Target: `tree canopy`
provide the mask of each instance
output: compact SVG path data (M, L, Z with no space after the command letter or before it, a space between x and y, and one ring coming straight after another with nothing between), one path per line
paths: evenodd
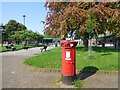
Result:
M24 33L25 35L25 39L28 40L39 40L43 38L43 35L39 34L38 32L34 32L31 30L27 30L27 27L25 26L21 23L17 22L18 21L11 19L13 20L9 20L7 24L6 23L5 28L2 32L2 36L3 40L7 41L8 40L18 40L23 41L24 39Z
M58 36L64 35L66 37L67 32L71 30L72 31L77 30L77 34L82 34L86 33L88 28L91 21L91 19L93 23L92 25L92 29L93 29L95 34L103 33L107 30L117 32L119 32L118 27L118 26L120 22L119 18L118 18L120 10L119 11L119 6L118 2L47 2L45 6L45 7L49 9L46 19L46 24L45 33L49 35Z
M41 40L43 37L43 35L41 35L37 32L33 32L32 30L25 30L25 40ZM20 31L18 31L11 35L10 38L10 39L17 40L22 40L23 42L24 38L24 30Z
M79 37L83 36L85 38L83 38L86 45L88 44L88 39L91 32L92 32L93 36L95 35L96 36L100 34L104 34L107 30L110 31L114 32L118 35L116 36L120 36L119 29L120 22L119 13L120 12L119 7L120 9L118 2L47 2L45 5L46 8L49 9L48 14L47 12L45 31L44 29L45 34L54 36L59 37L63 36L64 34L64 38L66 38L69 31L73 31L72 32L76 30Z

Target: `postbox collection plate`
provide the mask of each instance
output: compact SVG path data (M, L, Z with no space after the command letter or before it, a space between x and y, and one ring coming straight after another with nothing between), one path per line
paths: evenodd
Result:
M66 56L65 60L71 60L70 55L70 51L66 51Z

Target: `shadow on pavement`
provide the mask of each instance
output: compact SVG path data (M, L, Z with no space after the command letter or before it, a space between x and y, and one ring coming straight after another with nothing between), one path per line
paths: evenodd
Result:
M87 79L86 78L91 76L96 73L99 69L96 67L90 66L86 66L88 67L84 67L83 70L80 71L77 75L77 77L81 80Z

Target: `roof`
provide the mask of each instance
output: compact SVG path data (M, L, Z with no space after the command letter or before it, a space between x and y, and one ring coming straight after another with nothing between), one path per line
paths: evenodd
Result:
M43 38L43 40L52 40L54 38Z
M53 38L53 41L60 41L62 39L60 38Z
M109 33L111 34L107 34L104 36L104 34L98 36L97 38L102 38L104 37L107 36L105 37L114 36L114 33Z
M43 40L48 40L59 41L62 39L60 38L43 38Z

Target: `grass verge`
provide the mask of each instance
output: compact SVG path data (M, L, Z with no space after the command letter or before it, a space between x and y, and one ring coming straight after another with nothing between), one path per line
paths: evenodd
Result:
M91 56L89 56L88 51L82 46L77 46L76 49L76 68L79 70L83 70L81 69L86 68L88 70L115 70L115 71L118 70L118 51L113 49L100 47L94 46L93 49ZM61 68L62 54L61 55L62 51L62 48L60 47L56 48L55 48L51 50L49 50L38 55L30 58L26 60L25 61L24 63L31 66L42 68Z
M23 44L14 44L14 47L17 49L15 50L19 50L23 49ZM0 45L0 52L3 52L12 51L12 49L6 49L6 47L5 46L1 47ZM34 44L28 44L27 46L29 46L29 48L32 48L37 46ZM44 46L42 44L38 46Z

